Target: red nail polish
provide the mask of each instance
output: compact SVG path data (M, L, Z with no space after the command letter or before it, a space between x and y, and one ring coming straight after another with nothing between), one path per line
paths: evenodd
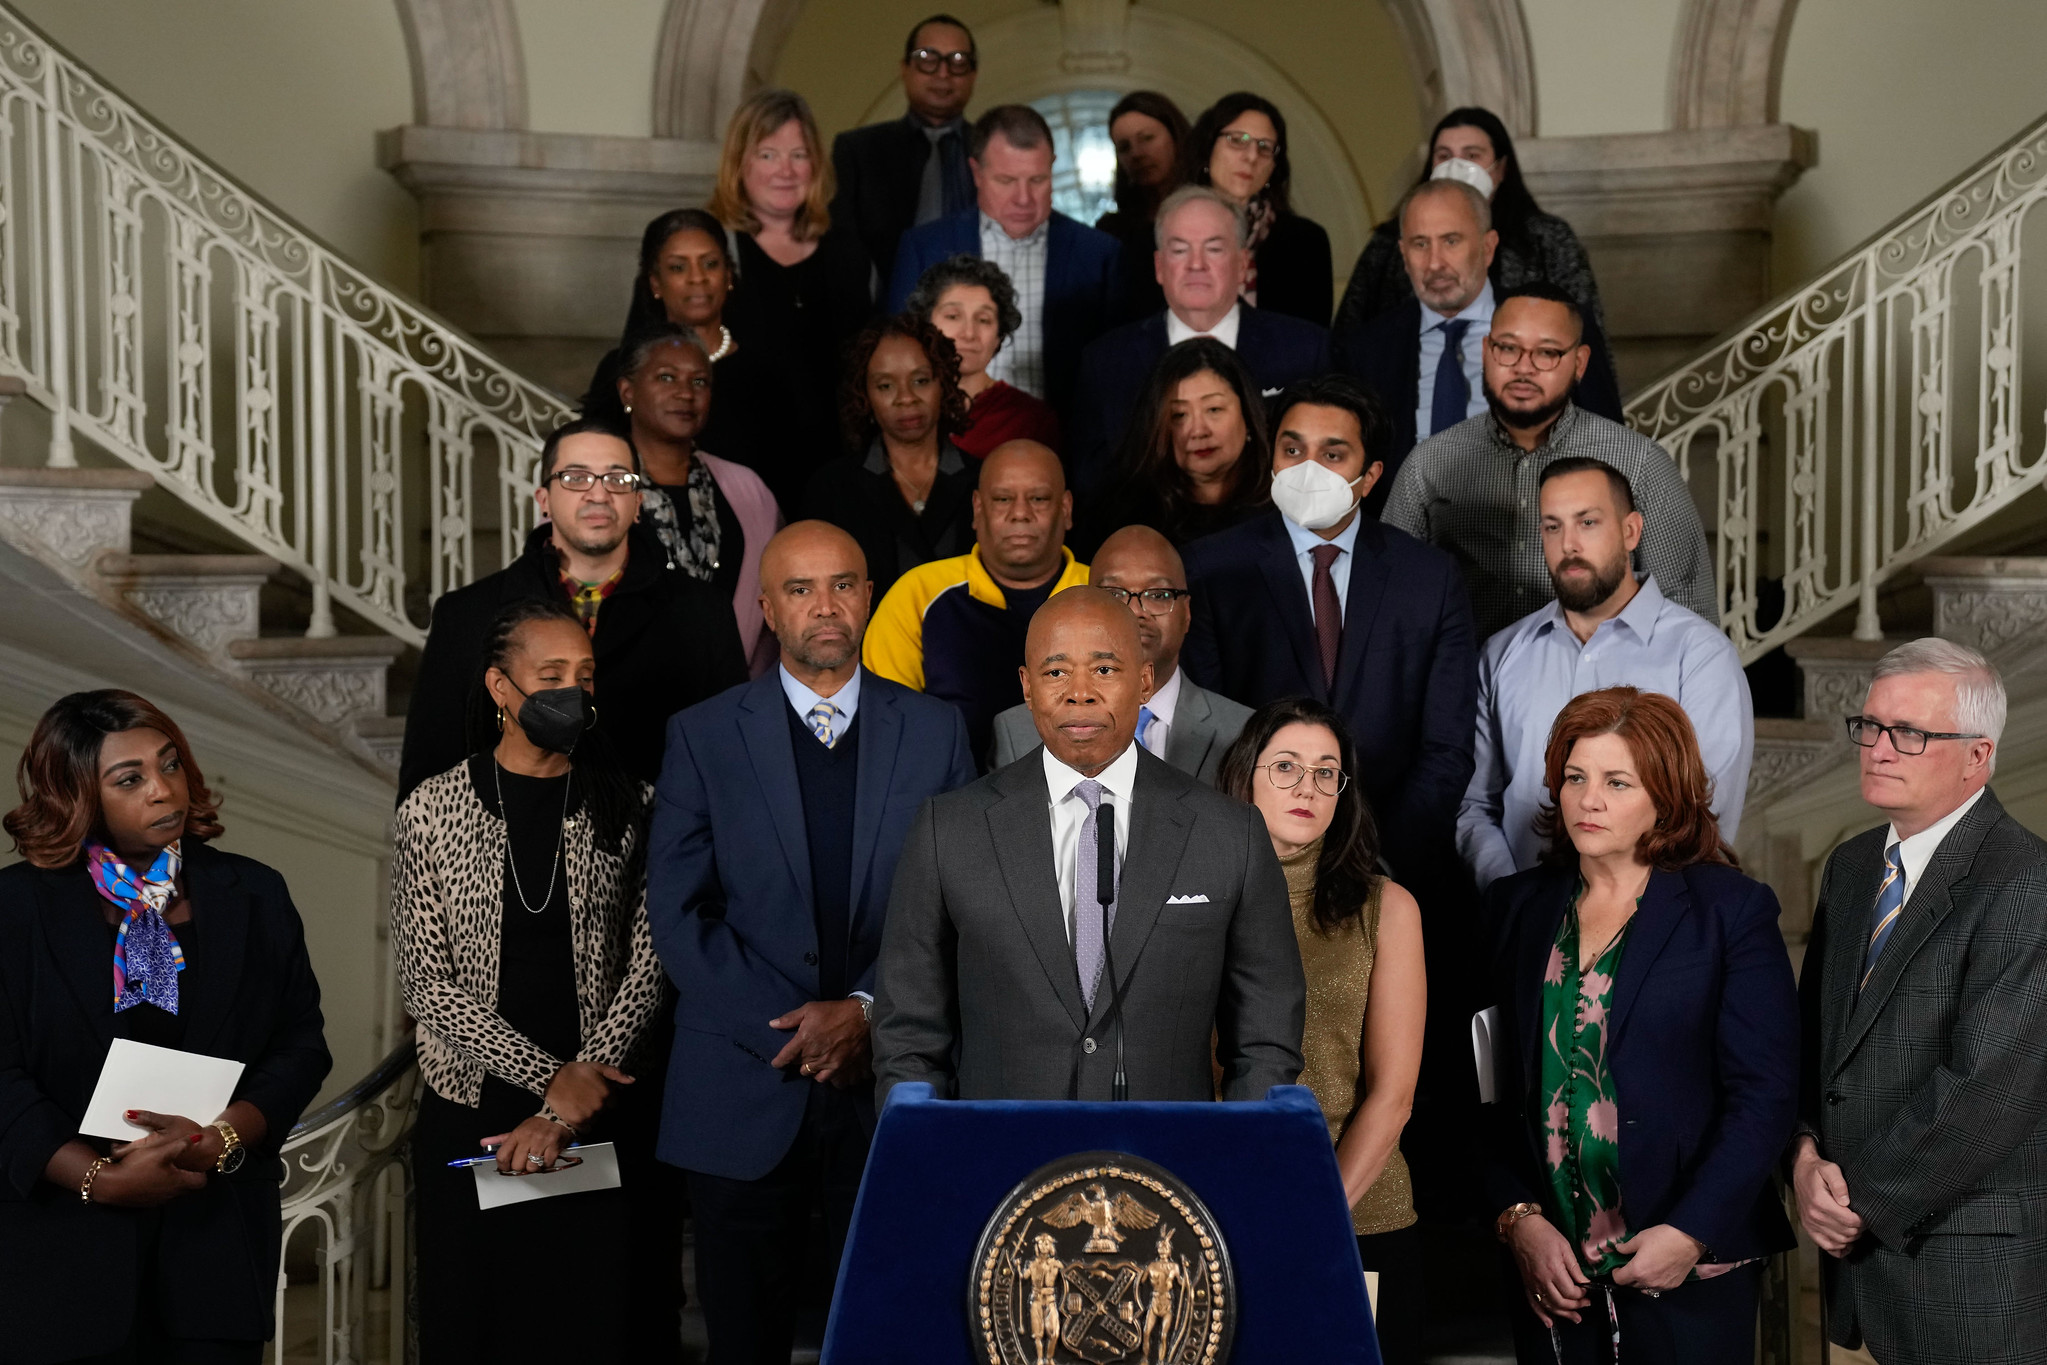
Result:
M124 1118L131 1121L137 1118L140 1111L131 1110L124 1111Z
M196 1144L200 1142L203 1134L196 1132L188 1136L188 1144Z

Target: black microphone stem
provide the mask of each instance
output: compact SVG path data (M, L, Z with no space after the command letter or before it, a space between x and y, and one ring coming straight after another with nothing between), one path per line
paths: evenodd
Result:
M1104 969L1112 992L1109 1012L1104 1018L1105 1025L1113 1021L1116 1032L1116 1063L1112 1086L1112 1100L1120 1102L1128 1099L1128 1086L1125 1068L1125 1032L1121 1018L1121 988L1116 975L1110 943L1111 935L1110 909L1116 898L1115 821L1113 807L1105 803L1097 809L1098 857L1097 893L1102 919Z

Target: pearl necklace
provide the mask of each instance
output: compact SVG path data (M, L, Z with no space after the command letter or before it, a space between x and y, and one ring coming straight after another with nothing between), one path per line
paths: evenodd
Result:
M720 327L721 341L719 347L708 356L708 360L714 363L724 358L735 349L735 341L729 330L721 322Z

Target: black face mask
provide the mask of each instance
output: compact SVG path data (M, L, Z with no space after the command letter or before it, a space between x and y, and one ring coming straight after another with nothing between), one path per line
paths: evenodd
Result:
M595 725L595 709L582 687L570 686L527 693L513 685L525 697L517 713L518 724L530 741L543 750L566 755L572 754L583 734Z

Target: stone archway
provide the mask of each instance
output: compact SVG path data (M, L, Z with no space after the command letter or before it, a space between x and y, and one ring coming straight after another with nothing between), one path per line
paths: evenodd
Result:
M721 142L726 122L739 103L767 81L780 50L801 9L802 0L669 0L659 35L653 97L653 132L656 137Z
M1688 0L1678 22L1670 80L1669 123L1673 129L1727 128L1776 123L1784 60L1797 0Z
M415 124L431 127L479 130L517 130L527 127L526 72L511 0L395 0L409 59Z

